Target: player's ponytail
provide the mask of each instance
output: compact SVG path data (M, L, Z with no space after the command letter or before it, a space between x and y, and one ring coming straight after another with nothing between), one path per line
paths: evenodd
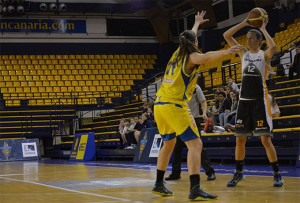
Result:
M191 53L196 52L200 53L199 49L198 48L194 43L196 40L196 36L194 32L190 30L186 30L180 34L179 39L179 52L177 58L178 59L184 57L182 56L186 56L188 57Z

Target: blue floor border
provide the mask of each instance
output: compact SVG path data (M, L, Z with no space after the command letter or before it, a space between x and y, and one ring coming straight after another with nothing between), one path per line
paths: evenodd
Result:
M156 170L156 163L136 163L128 161L127 162L113 161L105 161L83 162L75 162L64 160L43 160L38 163L47 164L52 164L75 165L81 165L99 167L108 167L121 168L132 169L145 170L149 171L152 170ZM273 176L272 169L271 165L244 165L244 175L265 176ZM217 174L233 174L235 169L235 165L229 164L211 164ZM289 177L300 177L300 168L296 168L295 166L280 166L280 171L282 176ZM187 172L187 164L183 162L182 167L182 172ZM167 171L171 171L171 164L169 164L167 170ZM201 167L201 173L205 172Z

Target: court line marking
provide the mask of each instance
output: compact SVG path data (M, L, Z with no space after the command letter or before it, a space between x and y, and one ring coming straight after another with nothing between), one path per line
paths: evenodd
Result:
M24 175L28 175L26 174L22 173L24 174L10 174L0 175L0 177L13 176Z
M49 185L41 183L35 182L24 180L13 179L11 178L0 177L1 179L13 181L20 182L29 183L42 186L48 187L56 189L58 189L70 192L81 194L93 196L106 198L122 201L131 201L133 200L126 199L115 197L104 195L97 194L93 193L91 193L80 191L73 190L59 187Z
M93 164L91 165L84 165L86 166L95 167L99 166L97 167L115 168L124 169L139 170L150 171L154 171L158 170L156 168L154 169L135 168L130 168L129 166L124 167L120 166L120 167L115 166L111 166L99 165ZM274 177L271 175L261 175L249 174L245 174L245 176L250 176L267 177ZM229 172L227 173L217 173L215 174L226 175L232 175L235 173L231 173ZM300 178L300 177L290 176L283 176L285 175L281 176L284 178ZM168 169L172 169L171 165L166 168ZM188 171L182 171L182 173L188 173ZM166 170L166 172L171 172L171 170L170 171ZM205 173L201 171L200 173L205 174ZM231 170L234 172L234 169ZM149 168L151 167L153 166L149 166ZM157 166L155 165L154 165L155 167ZM270 174L272 173L271 171Z

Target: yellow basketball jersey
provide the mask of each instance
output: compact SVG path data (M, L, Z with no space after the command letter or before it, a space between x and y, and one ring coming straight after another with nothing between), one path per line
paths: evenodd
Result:
M196 82L198 77L199 67L194 68L193 72L190 75L185 72L185 65L187 58L186 56L176 59L178 55L179 49L177 49L173 54L171 58L168 63L164 76L162 80L161 86L157 93L157 97L164 97L172 99L187 101L189 101L190 100L195 89Z

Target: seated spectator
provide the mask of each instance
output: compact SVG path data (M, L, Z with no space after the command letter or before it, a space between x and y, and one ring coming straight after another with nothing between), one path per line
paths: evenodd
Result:
M225 124L230 123L228 124L234 125L235 123L235 117L237 110L238 103L239 97L239 93L235 91L231 91L233 92L230 92L231 100L231 106L230 113L228 113L225 119Z
M201 132L202 134L207 133L212 133L213 131L214 126L213 122L212 117L215 112L217 112L217 109L215 107L215 101L210 101L209 105L207 109L207 117L209 117L205 120L205 124L203 130Z
M148 114L150 119L154 122L155 122L153 109L153 105L149 105L147 113Z
M219 97L218 93L220 92L215 92L214 95L214 100L215 104L214 104L217 109L219 108Z
M151 120L149 115L147 113L143 113L145 114L142 114L143 126L143 128L151 128L156 127L152 120Z
M225 87L224 86L220 86L219 88L219 92L224 92L225 94Z
M130 127L129 132L130 130L129 135L130 138L128 139L131 139L131 146L137 144L138 142L139 141L135 139L135 132L140 131L141 131L141 130L143 127L139 120L139 117L137 116L136 115L133 119L135 124L133 128ZM133 125L134 124L130 125L133 126Z
M119 129L120 139L120 146L121 144L120 148L124 148L127 147L126 144L127 142L126 137L124 133L125 123L126 122L125 118L121 118L123 119L120 119Z
M139 116L138 119L139 122L142 127L143 121L143 120L141 116Z
M214 126L217 126L219 121L219 113L218 111L220 103L219 100L219 92L215 92L214 97L214 104L212 108L210 113L211 115L211 116Z
M143 102L142 113L146 113L148 109L149 105L149 103L150 102L146 101L144 103Z
M127 142L128 147L124 148L127 149L134 149L136 144L136 142L134 136L134 129L136 125L135 119L133 118L131 118L130 121L130 127L128 123L128 127L129 126L125 134ZM138 118L136 118L136 119L138 123ZM125 124L126 126L126 121Z
M133 130L136 124L134 118L131 118L130 121L130 128L129 126L128 131L132 130L132 128Z
M227 83L229 84L227 86L231 87L233 91L234 90L239 92L239 89L237 85L233 80L231 77L228 77Z
M218 111L219 113L219 117L220 125L222 128L225 124L225 118L230 111L231 107L231 101L228 97L227 99L226 96L224 92L220 92L219 94L219 98L220 104Z
M270 104L271 109L272 117L279 117L281 112L280 111L276 100L270 92L268 95L268 96Z
M231 86L225 86L225 90L226 98L229 98L230 100L230 93L232 90Z
M143 113L142 115L142 119L143 121L141 130L144 128L151 128L156 127L153 121L152 121L147 113ZM134 134L136 140L138 143L140 135L141 131L137 131Z
M124 128L123 129L123 133L126 134L129 132L128 130L130 126L130 122L129 121L125 119Z

